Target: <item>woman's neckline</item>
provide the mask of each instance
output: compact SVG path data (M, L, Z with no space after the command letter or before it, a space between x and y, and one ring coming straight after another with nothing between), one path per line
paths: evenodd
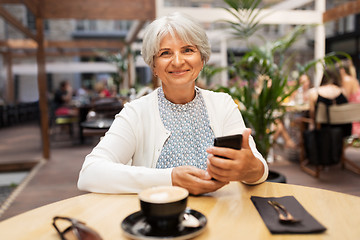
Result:
M194 90L194 94L191 100L187 101L178 100L175 102L167 98L165 92L164 92L162 87L160 87L160 91L161 91L163 96L165 100L173 105L179 106L182 105L186 105L192 102L194 102L194 101L196 98L198 94L198 90L196 86L195 86L193 90Z

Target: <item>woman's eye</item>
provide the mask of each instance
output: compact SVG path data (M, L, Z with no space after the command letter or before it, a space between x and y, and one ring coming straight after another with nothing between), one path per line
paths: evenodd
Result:
M170 52L168 51L162 51L164 52L160 52L159 56L166 56L170 54Z
M195 52L194 51L194 49L190 48L186 48L184 51L184 52L189 53Z

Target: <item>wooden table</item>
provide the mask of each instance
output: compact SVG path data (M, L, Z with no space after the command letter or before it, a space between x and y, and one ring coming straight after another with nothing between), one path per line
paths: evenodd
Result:
M234 182L214 193L204 196L189 198L188 206L203 213L208 219L208 224L204 232L194 239L213 239L217 240L228 239L257 239L261 240L272 239L305 239L309 240L326 239L342 240L351 239L360 239L360 197L319 189L293 185L267 182L256 186L248 186ZM98 194L90 193L54 203L32 210L6 220L0 223L0 235L2 240L16 240L20 239L29 240L42 240L60 239L56 232L51 225L53 216L57 215L73 217L83 221L89 226L98 231L104 240L126 239L120 227L122 220L130 214L140 209L137 194L122 195ZM303 205L305 209L328 229L324 233L316 234L273 235L269 232L250 199L251 195L266 197L278 197L288 195L292 195Z
M81 123L81 127L84 128L95 129L108 130L113 122L114 120L115 119L110 119L104 118L106 119L99 119L86 121Z
M106 132L107 132L114 120L115 119L110 119L104 118L106 119L101 119L91 120L85 121L80 123L80 139L81 143L84 143L85 138L83 137L90 136L96 136L100 137L104 136Z

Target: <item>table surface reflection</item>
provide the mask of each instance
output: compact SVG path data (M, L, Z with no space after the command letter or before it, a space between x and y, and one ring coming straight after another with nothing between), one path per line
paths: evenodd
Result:
M81 123L81 127L85 128L96 129L106 129L110 128L111 124L113 123L114 119L105 119L107 118L103 119L89 120Z
M257 239L261 240L266 239L337 239L359 239L360 233L360 197L319 189L288 184L272 183L266 182L256 186L249 186L235 182L233 182L216 192L204 196L190 197L188 203L189 207L203 213L208 219L208 224L204 232L194 239ZM126 239L120 227L121 222L126 216L139 210L139 202L136 194L100 194L90 193L61 201L38 208L8 219L0 223L1 240L32 239L43 240L60 239L56 232L51 225L53 217L57 215L77 218L98 231L104 240ZM323 233L317 234L290 234L272 235L268 230L250 199L250 196L275 197L287 196L292 195L302 204L305 209L328 229Z

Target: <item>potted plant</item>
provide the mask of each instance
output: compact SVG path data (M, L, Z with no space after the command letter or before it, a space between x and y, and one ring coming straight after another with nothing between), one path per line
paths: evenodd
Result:
M299 86L298 82L292 86L288 86L288 78L292 64L291 58L285 59L286 53L291 45L300 34L304 32L304 27L299 27L288 35L274 42L267 42L262 46L252 46L246 54L238 60L234 60L229 69L229 74L235 79L232 86L226 87L220 86L216 91L223 91L229 93L239 104L239 108L244 118L245 123L253 130L254 139L261 154L265 157L267 156L271 145L271 137L273 133L270 127L278 119L282 117L285 109L283 103Z
M266 159L272 144L272 136L274 132L271 127L276 121L276 119L282 118L285 110L284 104L284 100L300 87L298 80L294 85L289 86L288 82L290 73L296 69L300 75L306 72L320 62L326 63L337 58L335 53L328 54L325 58L310 61L303 65L294 63L292 55L289 50L299 37L306 31L307 27L303 26L298 26L286 35L273 42L265 41L262 46L249 46L249 50L239 60L232 56L232 63L228 69L229 75L232 76L232 84L228 87L221 86L214 90L226 92L231 95L238 104L246 125L253 130L252 134L257 145L257 149ZM226 10L236 17L237 22L225 21L229 23L234 32L234 36L240 38L247 39L256 32L260 28L258 16L259 12L254 10L259 7L261 0L223 0L230 6ZM286 178L274 172L270 172L269 179L277 176L277 181L284 182Z

